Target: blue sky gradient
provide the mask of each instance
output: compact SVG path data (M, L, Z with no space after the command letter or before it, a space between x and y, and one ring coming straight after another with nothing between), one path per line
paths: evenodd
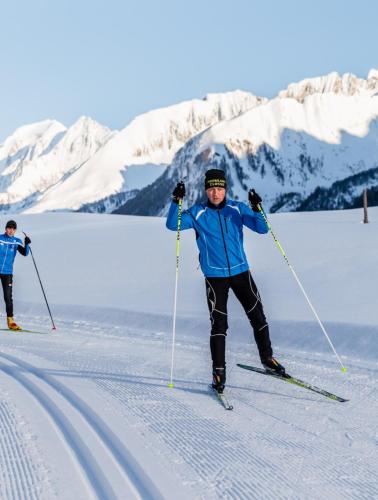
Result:
M376 34L376 21L378 17L378 2L363 0L356 2L336 0L309 2L294 0L264 0L190 0L106 0L19 0L2 4L0 38L1 75L0 82L0 142L18 126L52 117L70 126L80 115L87 115L114 129L122 128L140 113L189 99L202 97L207 93L241 89L271 98L290 83L307 77L323 75L335 70L341 73L351 72L365 78L370 68L378 68L378 44Z

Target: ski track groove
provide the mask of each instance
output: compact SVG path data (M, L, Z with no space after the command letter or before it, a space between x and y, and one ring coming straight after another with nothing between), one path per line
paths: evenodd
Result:
M0 402L0 426L1 430L0 437L0 454L1 460L0 467L2 479L0 487L1 498L11 499L15 500L25 498L32 500L38 500L40 492L38 485L41 479L36 470L33 470L31 458L22 443L22 436L19 431L16 419L5 403Z
M34 366L12 355L1 353L0 356L31 373L40 379L51 387L71 404L78 412L95 433L98 438L109 451L122 470L128 481L135 490L137 497L153 499L162 499L161 495L151 480L140 466L135 461L130 453L102 419L80 398L76 394L63 384ZM92 486L101 500L107 498L115 498L112 488L102 473L100 468L92 457L90 451L86 450L86 458L81 452L87 448L78 435L76 439L81 442L80 449L73 447L72 435L77 433L72 427L68 433L70 444L79 460ZM58 426L64 435L70 425L69 421L61 425L65 419L62 414L58 419ZM51 400L47 405L47 411L51 410L55 405ZM24 377L18 375L19 382L26 384L21 381ZM3 368L4 371L9 372L8 368ZM36 390L29 390L35 394ZM28 381L29 386L34 385ZM50 399L45 395L46 400Z
M45 392L32 382L24 375L20 374L17 366L14 367L1 363L0 368L3 372L13 378L18 382L33 396L52 419L76 457L96 496L100 499L104 499L109 500L116 499L111 487L91 453L79 435L64 414ZM8 357L2 353L0 356L6 358Z

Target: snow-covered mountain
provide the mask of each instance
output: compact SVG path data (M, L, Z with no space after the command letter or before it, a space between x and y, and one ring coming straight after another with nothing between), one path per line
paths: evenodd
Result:
M232 118L265 101L241 90L222 94L209 94L205 99L189 101L173 106L149 112L138 117L120 132L112 132L89 119L81 119L68 130L55 122L44 122L19 129L4 145L0 151L0 157L10 169L15 170L15 160L18 160L17 171L11 179L6 178L7 184L3 183L2 205L5 210L18 210L26 208L29 213L57 210L111 211L142 188L155 180L171 162L177 150L185 144L188 139L215 123ZM32 153L25 155L25 142ZM32 134L29 129L38 131ZM8 143L13 145L12 151Z
M172 188L179 179L185 179L188 189L187 204L199 201L203 198L203 183L204 173L209 167L221 168L227 172L230 197L246 200L248 188L255 187L263 196L266 209L273 211L284 211L312 207L304 202L317 189L335 188L335 183L378 167L378 73L371 71L367 80L361 80L352 75L340 76L334 73L326 77L311 79L291 85L277 97L230 120L214 125L192 139L178 152L170 166L161 177L118 210L118 213L143 214L165 214L169 202ZM349 195L359 197L362 188L378 186L376 180L372 179L369 185L362 186L356 181L354 192ZM340 196L337 202L330 204L333 208L344 208L344 202Z
M54 186L68 178L88 160L112 135L109 129L86 117L82 117L68 129L58 122L50 120L19 128L13 135L8 138L0 149L0 207L3 212L11 212L20 211L29 206L38 204L40 199Z
M337 208L355 206L361 187L358 175L378 167L378 70L371 70L366 80L351 74L339 75L335 73L294 83L270 100L240 91L208 95L202 100L194 100L142 114L120 131L112 131L89 118L82 118L69 128L53 120L21 127L0 146L0 211L33 213L51 211L113 212L157 215L165 213L173 186L178 179L185 178L188 186L188 203L203 198L203 172L210 167L224 168L229 180L230 196L245 200L247 189L253 186L263 195L265 208L271 211L313 209L318 206ZM323 198L330 187L336 201L314 201L321 191ZM338 196L334 190L343 189L342 181L348 179L348 203L340 191ZM375 180L371 178L367 187L376 188Z
M305 79L297 83L290 84L287 89L279 93L279 97L290 97L302 102L308 95L329 93L337 95L344 95L348 96L359 95L366 95L370 96L374 95L377 91L378 70L373 69L369 72L367 80L361 79L350 73L340 75L335 71L325 76L314 78Z
M329 210L340 207L347 208L357 208L362 206L362 199L361 194L365 188L368 190L368 205L378 206L378 167L376 167L356 174L334 183L328 188L317 187L314 191L308 198L301 203L297 209L298 211Z

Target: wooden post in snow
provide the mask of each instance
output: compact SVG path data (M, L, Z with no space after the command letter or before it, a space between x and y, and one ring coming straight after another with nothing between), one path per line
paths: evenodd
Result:
M364 189L363 194L363 199L364 217L363 222L366 223L368 223L368 210L367 193L367 189Z

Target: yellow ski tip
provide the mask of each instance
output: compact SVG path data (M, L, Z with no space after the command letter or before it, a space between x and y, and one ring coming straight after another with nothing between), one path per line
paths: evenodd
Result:
M169 388L173 388L174 386L174 384L173 383L169 383L168 386Z
M347 372L347 368L346 367L342 367L342 372L345 373Z

